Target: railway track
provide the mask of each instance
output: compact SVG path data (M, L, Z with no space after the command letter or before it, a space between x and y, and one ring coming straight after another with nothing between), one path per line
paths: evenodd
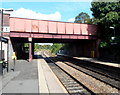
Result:
M56 58L62 59L60 60L63 61L63 62L67 60L68 60L71 60L67 62L75 63L74 64L85 68L95 72L106 76L114 79L118 81L120 81L120 75L119 77L120 73L120 68L109 66L108 66L101 64L97 64L96 66L96 63L85 61L84 61L77 59L67 57L67 59L66 58L66 57L59 58L61 57L60 56Z
M74 78L62 69L61 69L55 64L54 63L51 59L45 57L47 56L43 54L42 56L46 58L45 59L50 67L58 78L63 85L65 87L69 94L85 95L95 95L95 94L83 85L81 84Z
M57 59L62 61L66 64L74 68L87 74L101 81L106 83L107 84L111 85L111 86L116 88L120 90L120 83L119 74L120 76L119 72L115 73L117 72L111 72L113 74L109 74L110 72L108 72L108 69L106 73L105 71L105 67L103 68L98 67L100 68L97 67L96 69L95 66L92 65L92 66L83 65L78 63L72 62L67 62L63 61L63 58L62 60L59 58L57 58ZM96 65L95 63L94 65ZM112 76L113 75L115 76Z
M118 93L120 88L119 85L120 84L119 80L115 79L112 78L96 72L87 68L83 68L82 66L76 66L78 65L71 63L73 62L65 62L65 58L64 61L62 57L62 61L60 58L56 57L57 58L48 59L48 57L46 57L46 59L49 63L50 59L52 62L51 61L49 65L53 71L57 76L61 82L65 87L68 91L70 93L81 93L86 92L87 94L88 95L88 94L103 93L116 93L116 94ZM95 84L96 83L98 83L97 87ZM58 62L58 60L63 62L60 62L62 63ZM61 71L58 70L59 67ZM87 81L87 80L91 82L90 83L88 82ZM72 70L73 70L74 73L72 73ZM81 89L85 89L86 90L81 90ZM69 68L67 71L67 67ZM64 72L65 74L61 73ZM46 56L45 53L44 56ZM57 62L59 63L55 63L56 62ZM86 79L89 78L91 79ZM92 81L95 81L95 83L94 82ZM82 91L84 92L79 92ZM70 68L71 70L69 70ZM83 73L83 77L82 75ZM92 82L92 86L91 84ZM76 89L74 88L78 88ZM67 82L69 83L66 83ZM78 89L79 88L79 91Z

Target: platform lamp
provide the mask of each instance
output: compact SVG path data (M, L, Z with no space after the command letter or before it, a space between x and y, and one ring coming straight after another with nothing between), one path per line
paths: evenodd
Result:
M3 31L3 20L4 12L3 14L4 11L9 12L13 11L13 9L2 9L4 8L0 9L1 19L1 38L0 36L1 42L1 61L2 59L2 43Z
M115 27L109 27L114 30L114 34L111 38L112 42L111 41L111 45L117 45L117 42L114 40L116 40L115 33Z
M111 26L110 28L114 30L114 35L110 38L113 40L115 40L115 28Z

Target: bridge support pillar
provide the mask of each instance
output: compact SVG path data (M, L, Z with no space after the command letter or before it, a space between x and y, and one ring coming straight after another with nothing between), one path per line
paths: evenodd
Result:
M29 61L32 61L33 56L32 55L32 42L30 42L29 45Z
M99 38L96 42L96 52L97 54L96 55L98 59L100 56L99 51L99 47L101 40Z
M32 58L34 58L34 43L32 43Z

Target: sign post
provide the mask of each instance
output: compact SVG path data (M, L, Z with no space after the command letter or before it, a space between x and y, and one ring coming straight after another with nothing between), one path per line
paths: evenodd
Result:
M29 44L29 61L32 61L32 38L28 38Z

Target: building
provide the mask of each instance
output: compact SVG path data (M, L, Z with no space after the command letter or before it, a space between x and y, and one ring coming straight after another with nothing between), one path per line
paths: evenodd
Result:
M5 61L9 61L9 54L10 54L10 52L8 52L12 50L12 48L10 48L12 45L9 44L10 43L10 39L9 36L3 34L8 34L10 32L10 26L9 26L9 16L10 16L10 14L7 14L7 13L3 14L3 31L2 31L2 25L1 25L2 23L1 22L2 22L2 18L0 13L0 19L1 21L0 21L0 60L4 59ZM2 54L1 54L1 51L2 51ZM2 45L2 48L1 48ZM3 35L4 35L4 36ZM1 57L2 56L2 57ZM2 58L2 59L1 58Z

